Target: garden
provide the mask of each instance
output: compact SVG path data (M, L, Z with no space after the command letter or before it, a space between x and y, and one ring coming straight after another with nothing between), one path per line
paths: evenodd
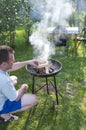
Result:
M55 53L51 55L51 59L61 62L62 66L62 67L61 71L57 74L56 75L56 80L58 92L57 91L59 103L57 105L56 100L55 92L52 87L49 90L49 94L47 94L46 88L43 88L39 90L36 94L38 99L38 105L26 111L14 114L19 116L19 120L8 123L0 123L0 130L31 130L85 130L86 128L86 49L85 42L82 41L80 45L78 47L76 52L74 49L74 40L69 37L68 44L68 55L67 55L65 47L60 47L56 46L55 49ZM34 25L34 22L38 24L39 21L32 21L29 16L28 20L26 15L25 13L25 18L23 18L22 23L20 26L18 21L12 24L12 20L14 21L14 19L19 20L18 17L12 17L11 21L9 18L7 23L6 24L6 26L3 22L4 28L1 28L0 33L0 45L4 44L7 45L12 46L15 51L15 60L18 61L29 60L34 58L34 49L33 45L30 44L30 41L28 41L28 38L34 30L32 25ZM18 78L18 83L15 89L19 88L21 84L26 83L29 85L28 93L32 93L32 76L26 69L26 67L23 68L12 72L11 71L10 75L16 75ZM35 90L36 89L37 89L43 84L45 83L44 78L36 78ZM16 0L13 7L16 7L18 12L19 12L18 8L20 8L20 1ZM31 8L27 8L27 4L22 1L26 10ZM86 15L82 14L81 13L80 18L80 19ZM9 2L10 7L14 3ZM3 8L5 7L6 3L3 4ZM9 22L10 28L7 27ZM25 30L28 26L29 30ZM1 0L0 4L4 3ZM11 10L10 14L11 13L15 14ZM52 80L53 80L51 76L50 78ZM19 2L19 3L16 4L16 2ZM6 11L2 13L6 13ZM27 24L28 22L29 20L29 24ZM18 16L17 12L16 15ZM6 22L6 19L2 19L5 20ZM73 23L73 18L72 21ZM21 24L21 19L20 22ZM18 26L13 26L16 25Z
M55 96L55 92L50 90L49 96L43 89L38 92L37 94L38 100L38 104L36 108L31 108L30 110L15 114L19 116L19 120L6 124L0 124L0 129L8 130L11 129L16 130L14 129L21 130L58 130L56 129L63 130L85 130L86 124L86 98L86 92L85 94L86 88L86 57L85 48L82 46L80 46L77 53L69 54L69 56L66 55L62 48L60 49L56 48L56 53L56 54L52 56L53 59L58 60L62 63L62 69L60 73L56 76L56 80L58 89L62 96L58 95L59 101L59 105L55 104L55 108L53 108L53 101L57 102L56 101ZM16 61L20 61L30 59L34 58L33 57L33 48L31 45L23 44L18 44L15 49L15 57ZM28 92L31 93L32 91L32 78L30 74L26 71L26 68L24 68L19 70L11 73L14 75L18 76L18 81L17 90L22 83L26 83L29 85L29 89ZM41 83L45 81L39 81L42 79L37 79L37 83L41 84ZM58 53L60 51L64 52L63 53L63 55Z

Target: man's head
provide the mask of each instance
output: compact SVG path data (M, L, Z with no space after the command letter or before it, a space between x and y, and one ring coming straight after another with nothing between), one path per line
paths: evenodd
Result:
M3 69L7 70L12 68L12 66L14 62L14 52L12 48L8 46L4 45L0 46L0 63L1 69L3 66Z

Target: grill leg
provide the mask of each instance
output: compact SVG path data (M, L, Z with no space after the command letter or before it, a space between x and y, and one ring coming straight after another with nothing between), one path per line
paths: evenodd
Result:
M55 87L54 85L55 89L55 93L56 97L57 105L59 104L58 99L58 94L56 82L56 78L54 74L54 83Z
M58 92L56 82L56 78L54 74L54 84L52 84L55 90L56 99L57 105L59 104L58 97ZM32 91L33 95L35 92L34 88L35 80L35 76L33 76L32 79ZM49 94L48 82L48 78L46 76L46 83L47 93ZM43 85L42 87L44 87ZM40 89L39 88L39 90L40 90Z
M48 83L48 78L46 76L46 82L47 92L49 95Z
M34 89L35 77L33 75L32 80L32 93L34 94L35 93Z

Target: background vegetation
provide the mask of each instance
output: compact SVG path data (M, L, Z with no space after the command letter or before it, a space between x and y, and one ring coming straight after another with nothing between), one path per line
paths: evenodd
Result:
M30 11L35 11L33 10L33 6L30 1L31 0L14 0L16 1L12 0L11 1L9 0L0 0L0 45L3 44L9 45L13 47L15 47L16 42L15 41L17 35L16 33L16 29L21 28L23 28L25 30L26 36L25 34L26 42L27 43L29 43L29 38L28 38L31 34L33 30L33 24L39 22L40 22L41 19L36 19L38 18L32 19L31 19L30 15ZM79 10L74 9L77 10L73 12L73 14L69 17L71 18L67 19L69 25L72 26L76 26L76 20L78 24L79 23L80 29L82 29L85 25L86 27L86 13L84 11L78 12L76 12ZM71 2L74 8L75 8L75 0L71 0ZM55 22L55 26L57 26L56 24Z
M77 54L73 52L74 53L70 52L68 57L65 52L65 48L56 48L56 54L52 56L53 59L58 60L62 63L62 69L60 73L56 75L57 86L60 94L62 94L62 98L59 94L59 105L55 105L55 109L53 106L53 103L56 103L55 94L53 90L51 88L50 93L48 96L45 89L40 90L37 94L38 100L38 106L35 108L30 109L27 111L15 114L19 116L19 120L6 124L0 124L0 130L17 130L58 130L85 130L86 126L86 77L86 55L85 50L86 48L84 48L82 43L81 45L78 49L78 50ZM20 43L16 45L15 51L15 55L16 61L20 61L33 58L33 51L34 51L31 45L19 42L20 38L15 41ZM30 93L31 93L32 79L31 75L26 71L26 67L17 71L12 72L11 75L17 75L18 77L18 85L15 87L18 89L22 83L27 83L30 87L28 91ZM45 82L44 79L38 78L36 80L35 88L37 88ZM21 38L24 32L20 33L18 29L19 36L20 34ZM24 41L24 39L21 40ZM51 79L52 81L52 76Z
M77 53L73 50L73 47L74 43L71 38L69 41L69 54L67 57L65 50L65 48L60 48L56 47L56 53L51 58L58 60L62 63L62 68L61 72L57 75L56 76L57 86L59 91L58 96L59 96L59 105L54 104L56 105L55 106L52 104L56 103L55 94L53 89L50 90L49 96L46 92L46 88L41 90L37 93L38 101L38 106L29 110L24 112L18 113L19 119L20 120L5 124L0 124L0 130L32 130L81 130L85 130L86 128L86 75L86 49L83 42L79 47ZM20 61L30 59L34 58L33 57L33 53L34 51L32 47L29 43L28 41L28 37L31 33L33 30L32 26L34 22L38 22L36 21L32 21L29 16L28 13L29 12L31 8L27 1L21 0L0 0L0 45L4 44L12 46L15 50L15 55L16 61ZM18 89L22 83L27 83L30 87L28 91L31 94L32 79L31 75L27 72L26 68L24 68L17 71L11 73L11 75L15 75L18 76L18 85L15 87ZM37 88L45 82L44 79L38 78L36 80L35 88ZM70 25L75 25L74 22L74 17L78 18L79 16L78 16L74 14L72 15L69 21ZM85 14L80 14L80 20L81 19L82 21ZM24 11L24 17L22 17L21 10L22 8ZM62 98L59 94L60 92L62 96ZM51 76L50 78L52 80L53 80Z

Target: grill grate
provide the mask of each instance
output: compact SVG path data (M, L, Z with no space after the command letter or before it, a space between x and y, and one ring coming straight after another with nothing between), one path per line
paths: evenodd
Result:
M58 61L51 59L48 60L50 65L50 62L53 66L53 68L51 67L49 71L49 73L44 72L46 71L39 72L37 68L33 66L28 64L26 67L26 70L31 74L35 76L42 77L47 77L57 74L59 71L60 73L61 67L62 69L62 64Z

